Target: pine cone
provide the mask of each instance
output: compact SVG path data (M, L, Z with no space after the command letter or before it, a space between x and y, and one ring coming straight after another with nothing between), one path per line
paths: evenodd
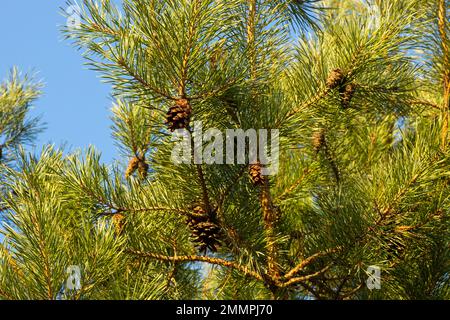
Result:
M333 70L332 71L329 75L327 81L326 79L326 84L329 89L333 89L339 86L343 83L344 79L344 74L342 70L338 68Z
M192 240L200 252L206 252L207 248L214 252L216 252L220 244L221 232L221 228L215 223L211 219L212 214L208 214L201 205L196 205L192 210L193 214L187 218L187 222L192 234Z
M357 85L354 83L349 83L341 88L340 92L341 98L341 104L343 108L348 108L350 105L351 100L356 90Z
M129 162L128 166L125 173L125 177L128 178L138 169L140 160L136 157L133 157Z
M167 113L166 121L165 122L171 132L172 132L178 129L183 129L189 126L190 118L192 111L191 107L188 100L184 99L177 100L175 105L170 107Z
M325 144L326 143L325 138L325 131L324 129L320 129L320 130L314 132L312 138L312 143L314 151L317 154L320 150Z
M262 185L264 181L264 177L261 172L261 164L258 162L254 164L249 165L249 175L252 182L255 186L260 185Z
M145 162L145 159L140 159L140 160L138 164L138 170L139 174L142 179L146 179L148 174L149 165Z

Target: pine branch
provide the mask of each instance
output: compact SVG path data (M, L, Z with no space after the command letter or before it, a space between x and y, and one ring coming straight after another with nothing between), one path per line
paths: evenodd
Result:
M299 107L295 108L288 113L285 117L284 120L288 120L303 110L309 108L320 101L321 100L325 98L331 91L328 87L318 89L317 93L306 101L302 103ZM281 122L280 122L274 127L278 128L281 126Z
M44 231L42 228L41 223L38 222L33 212L30 217L34 227L36 228L37 238L37 248L43 260L43 270L44 274L43 274L46 284L46 288L47 298L50 300L54 299L54 294L52 286L53 286L52 279L52 267L50 263L49 253L48 251L47 244L44 238Z
M23 278L24 276L23 272L19 267L17 264L16 260L13 258L9 250L7 250L0 242L0 248L2 253L6 258L6 262L10 265L12 269L19 277L19 278Z
M216 96L219 93L225 91L230 88L238 82L238 78L233 78L228 80L226 84L220 86L213 90L202 93L195 95L190 96L188 97L190 101L197 100L204 100L208 98Z
M208 190L206 184L202 167L199 163L196 166L197 175L199 180L200 187L201 186L203 202L205 206L205 210L210 214L212 213L212 208L210 203Z
M233 189L244 174L246 171L247 167L243 166L236 176L232 183L229 184L229 185L220 196L218 202L217 200L219 210L221 210L222 207L224 202Z
M353 296L359 291L366 286L364 285L366 284L362 283L360 284L351 290L345 293L339 297L339 299L344 300L349 298Z
M334 297L335 300L339 300L341 291L342 291L346 283L350 278L350 271L349 274L346 276L344 278L339 285L336 290Z
M438 26L441 43L443 54L443 68L444 76L443 74L444 82L443 84L444 88L444 102L442 106L443 122L441 137L441 148L445 151L447 147L448 134L449 118L450 96L450 53L448 45L449 40L446 33L447 29L446 25L447 21L446 8L446 0L439 0L438 19Z
M435 109L440 110L442 109L439 105L430 101L424 100L410 100L408 103L412 105L422 105L431 107Z
M144 154L140 155L138 154L138 150L137 145L135 140L134 129L133 121L129 120L126 122L128 125L130 130L131 142L132 151L133 151L135 157L139 158L143 156L146 152L147 151L142 150L142 153Z
M7 300L16 300L16 299L4 291L0 288L0 297L2 297Z
M253 80L256 79L257 66L256 55L256 17L257 11L256 4L256 0L248 0L248 7L247 30L247 41L249 48L250 60L249 58L251 69L251 76Z
M283 191L282 194L277 197L276 200L281 201L285 200L304 180L308 174L309 175L311 172L312 171L308 168L305 168L301 177L297 179L294 183Z
M303 261L293 268L282 277L287 280L288 280L293 278L296 274L300 272L307 266L314 262L318 259L325 256L341 251L344 247L337 247L332 249L331 249L321 252L316 253L305 259Z
M155 87L150 84L145 80L136 72L127 63L124 59L120 58L119 60L118 58L117 64L123 68L134 80L138 82L144 87L160 96L165 98L169 100L174 100L175 102L178 98L172 96L168 93L163 90L159 89Z
M102 212L101 215L114 215L125 212L138 213L156 211L163 211L176 212L185 215L193 215L195 214L185 210L176 208L164 207L157 207L135 208L129 208L117 206L116 204L112 203L106 199L103 198L96 195L88 188L86 188L81 182L80 186L89 197L94 200L99 204L104 206L111 210L110 212Z
M336 181L336 185L340 183L340 172L335 160L331 154L330 150L326 141L325 141L323 145L323 149L324 151L325 157L329 163L334 175Z
M178 263L174 261L172 269L170 272L170 273L167 278L166 289L167 290L169 290L172 283L172 281L175 276L177 272ZM174 254L174 256L177 256L177 246L176 239L172 241L172 246Z
M200 217L202 216L186 210L179 209L167 207L153 207L141 208L137 208L113 207L114 211L108 212L104 212L100 213L100 215L107 216L112 216L117 214L126 212L135 213L142 213L156 211L163 211L176 212L183 215L190 216L196 216Z
M186 262L205 262L210 264L223 266L229 268L234 269L242 273L247 276L254 278L261 281L263 280L262 276L246 267L240 265L236 262L231 261L218 258L215 258L204 256L191 255L187 256L165 256L165 255L128 249L126 252L133 255L137 256L137 257L154 259L162 261L181 263Z
M416 183L416 182L419 178L423 172L416 174L408 181L404 187L400 189L394 197L390 204L381 211L381 215L377 223L376 222L377 225L387 217L392 214L392 211L398 203L406 194L411 186Z
M188 75L190 59L194 38L197 28L197 23L199 11L199 7L200 3L198 0L191 1L193 15L190 17L188 30L187 35L187 43L183 57L181 69L181 74L179 86L179 96L184 99L187 98L186 86L188 79Z
M278 252L275 236L275 222L277 219L276 214L273 209L273 204L270 191L270 187L268 177L264 177L260 193L260 202L263 213L263 219L265 231L266 244L268 253L267 256L267 266L269 281L274 281L276 282L280 275L277 258ZM247 43L249 51L250 77L252 81L256 81L257 77L257 53L256 49L257 45L256 33L257 19L257 0L248 0L247 3L248 10L247 21Z
M295 277L291 278L288 280L279 284L279 287L283 288L287 287L300 283L302 283L309 280L319 276L323 274L330 269L332 265L331 264L314 273L307 275L299 277Z
M311 286L306 282L302 282L297 285L299 285L305 289L313 295L316 300L323 300L323 298L321 294L312 286Z
M318 89L315 95L314 95L302 103L299 107L295 108L288 113L284 118L285 121L288 120L303 110L311 107L317 103L321 100L327 97L333 90L330 87L326 86ZM347 69L344 73L345 73L345 77L350 77L356 69L363 53L363 46L359 46L351 58L350 63ZM281 119L275 127L278 128L282 125Z
M264 177L263 182L261 189L261 193L260 198L261 206L263 213L263 218L265 230L267 250L268 250L267 259L268 274L274 281L280 277L280 273L277 260L278 260L278 249L276 244L275 235L275 222L277 219L275 211L274 213L273 205L271 197L268 177Z

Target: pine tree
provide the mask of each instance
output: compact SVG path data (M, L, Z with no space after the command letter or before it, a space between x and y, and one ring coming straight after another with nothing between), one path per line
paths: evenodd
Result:
M289 0L124 0L120 9L108 1L83 0L81 27L63 31L76 47L83 49L90 66L112 85L115 99L112 130L124 163L102 164L95 148L68 156L49 146L37 157L22 152L18 169L8 167L5 185L11 190L4 198L10 218L0 256L0 297L7 299L267 299L449 299L449 187L448 113L450 94L448 0L339 1ZM262 176L260 164L175 164L170 156L174 147L171 131L180 128L191 130L195 121L201 121L205 129L279 129L280 133L280 166L277 175ZM381 289L370 290L366 284L368 266L381 268ZM80 267L80 286L72 290L67 284L67 267Z

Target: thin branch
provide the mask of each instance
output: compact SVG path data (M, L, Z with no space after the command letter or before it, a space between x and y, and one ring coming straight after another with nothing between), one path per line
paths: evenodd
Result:
M16 300L13 297L1 289L0 290L0 297L2 297L7 300Z
M293 109L293 110L286 115L285 120L289 120L291 117L300 112L300 111L310 107L319 101L327 96L331 90L328 88L324 88L326 89L320 89L315 95L304 102L298 107ZM275 126L278 127L279 123Z
M173 262L172 270L171 271L168 276L166 286L166 290L170 290L169 289L172 283L172 280L175 276L177 272L178 263L177 262ZM176 239L172 240L172 245L174 252L174 256L177 256L177 246Z
M335 300L339 300L340 298L340 294L344 287L346 283L350 278L350 272L348 275L344 277L344 278L341 282L339 286L337 288L334 297Z
M331 265L329 265L316 272L311 274L299 277L292 278L289 280L285 282L280 283L278 286L284 288L282 287L287 287L292 285L304 282L311 279L319 276L323 274L331 268Z
M132 69L126 62L124 59L120 59L116 61L118 65L122 67L131 77L142 85L149 90L167 99L172 100L177 100L177 98L173 97L168 93L155 87L151 85L135 72ZM114 30L110 28L105 28L95 23L90 24L92 30L112 37L116 42L120 41L122 36Z
M442 107L443 121L443 125L441 135L441 148L445 151L447 147L448 134L449 118L450 96L450 54L448 44L448 40L446 32L446 0L439 0L438 17L438 27L441 40L442 51L443 55L444 89L444 102Z
M341 183L340 182L340 172L335 160L332 155L330 151L329 147L326 141L325 140L323 148L325 157L329 163L332 170L337 184Z
M5 257L5 261L10 265L12 269L19 277L23 279L24 278L24 274L22 270L17 264L16 259L13 258L9 250L3 246L0 242L0 249L1 251Z
M102 212L101 215L114 215L120 213L127 212L136 213L154 211L170 211L175 212L186 215L194 215L191 212L181 209L166 207L158 207L136 208L137 209L130 208L120 207L112 203L101 197L96 196L90 189L86 187L81 182L80 186L86 193L90 197L97 202L111 210L110 212Z
M324 299L323 298L317 290L316 290L311 286L306 283L299 283L300 287L301 286L308 291L313 295L315 299L320 300Z
M330 254L335 253L343 249L343 248L339 246L339 247L316 253L305 259L287 273L285 274L283 278L288 280L292 278L307 266L314 262L319 258L326 256Z
M304 180L307 175L311 172L309 169L310 168L305 168L301 177L296 180L291 186L285 189L281 195L276 198L276 200L281 200L279 201L285 200L287 196L293 192Z
M268 177L264 177L263 182L261 189L260 201L263 214L263 219L266 236L267 249L268 251L267 258L267 262L268 272L270 277L275 280L279 278L280 273L277 261L278 251L275 238L275 222L277 219L276 214L273 209L273 205L270 192L270 187Z
M160 254L148 252L145 252L129 249L124 252L143 258L147 258L176 263L191 262L205 262L211 264L218 265L234 269L242 273L247 276L252 277L258 280L262 281L263 277L259 274L253 271L246 267L240 265L236 262L222 259L204 256L193 255L179 256L168 256Z
M248 8L247 33L247 42L250 49L249 51L250 55L251 76L252 80L256 79L257 66L256 51L256 16L257 12L256 4L256 0L248 0Z
M198 0L193 0L192 7L192 12L194 16L190 17L188 30L187 37L187 46L185 52L183 56L181 71L181 76L179 84L179 92L180 97L185 98L187 97L186 85L188 80L189 62L192 52L192 48L194 40L194 36L197 31L197 27L198 23L197 22L199 11L199 6L200 4Z
M431 107L438 110L441 110L441 107L437 104L430 101L418 99L413 99L415 100L411 100L407 103L410 103L412 105L422 105Z
M136 213L148 212L155 211L170 211L179 213L184 215L197 216L203 216L199 214L198 215L189 211L185 210L167 207L150 207L146 208L139 208L135 209L129 208L117 208L113 209L116 211L107 212L103 212L99 214L105 216L110 216L125 212Z
M219 208L221 208L224 202L228 195L229 195L240 179L244 174L247 168L246 166L243 166L236 176L232 183L229 185L221 195L219 198L218 203Z
M209 213L211 213L211 205L210 203L208 190L206 184L202 167L200 164L197 164L196 167L198 177L200 185L202 190L202 194L203 202L205 206L205 210Z
M364 287L364 283L362 283L353 289L345 293L339 298L343 300L348 298L352 296L356 293L361 289Z
M124 59L118 59L117 64L123 68L133 79L149 90L167 99L172 100L177 100L177 98L172 96L168 93L155 87L151 85L138 74L128 65Z
M196 171L198 179L198 181L200 185L202 193L202 197L204 208L208 214L212 214L212 209L209 197L209 195L204 175L203 169L201 165L202 164L196 164ZM195 147L196 149L194 138L192 134L191 135L190 141L191 143L191 155L194 159L195 157ZM188 130L192 132L192 128L188 127ZM215 219L217 217L210 217Z
M228 89L234 85L237 81L237 79L231 79L227 81L227 83L212 90L202 93L196 94L198 95L189 96L189 100L197 100L204 99L215 96L217 94Z
M389 215L394 208L399 202L406 194L411 186L415 183L423 172L416 174L407 182L406 186L405 186L401 189L399 191L394 197L394 198L387 207L386 207L381 211L381 215L377 223L377 225L385 218Z

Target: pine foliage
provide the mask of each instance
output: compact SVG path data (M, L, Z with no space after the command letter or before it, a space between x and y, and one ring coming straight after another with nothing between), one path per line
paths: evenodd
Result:
M80 28L63 30L66 37L83 52L89 66L113 86L112 133L124 161L107 165L100 162L100 153L93 148L66 156L49 146L36 158L22 152L18 167L6 169L8 220L0 253L0 297L7 299L368 299L449 299L449 183L448 113L450 90L448 0L345 1L251 0L123 0L121 8L108 1L83 0ZM195 121L202 121L203 129L280 129L280 167L277 175L261 177L257 165L175 164L170 160L174 143L170 130L180 125L190 130ZM81 289L65 289L67 266L81 266ZM366 284L368 266L381 267L381 290L369 290Z

